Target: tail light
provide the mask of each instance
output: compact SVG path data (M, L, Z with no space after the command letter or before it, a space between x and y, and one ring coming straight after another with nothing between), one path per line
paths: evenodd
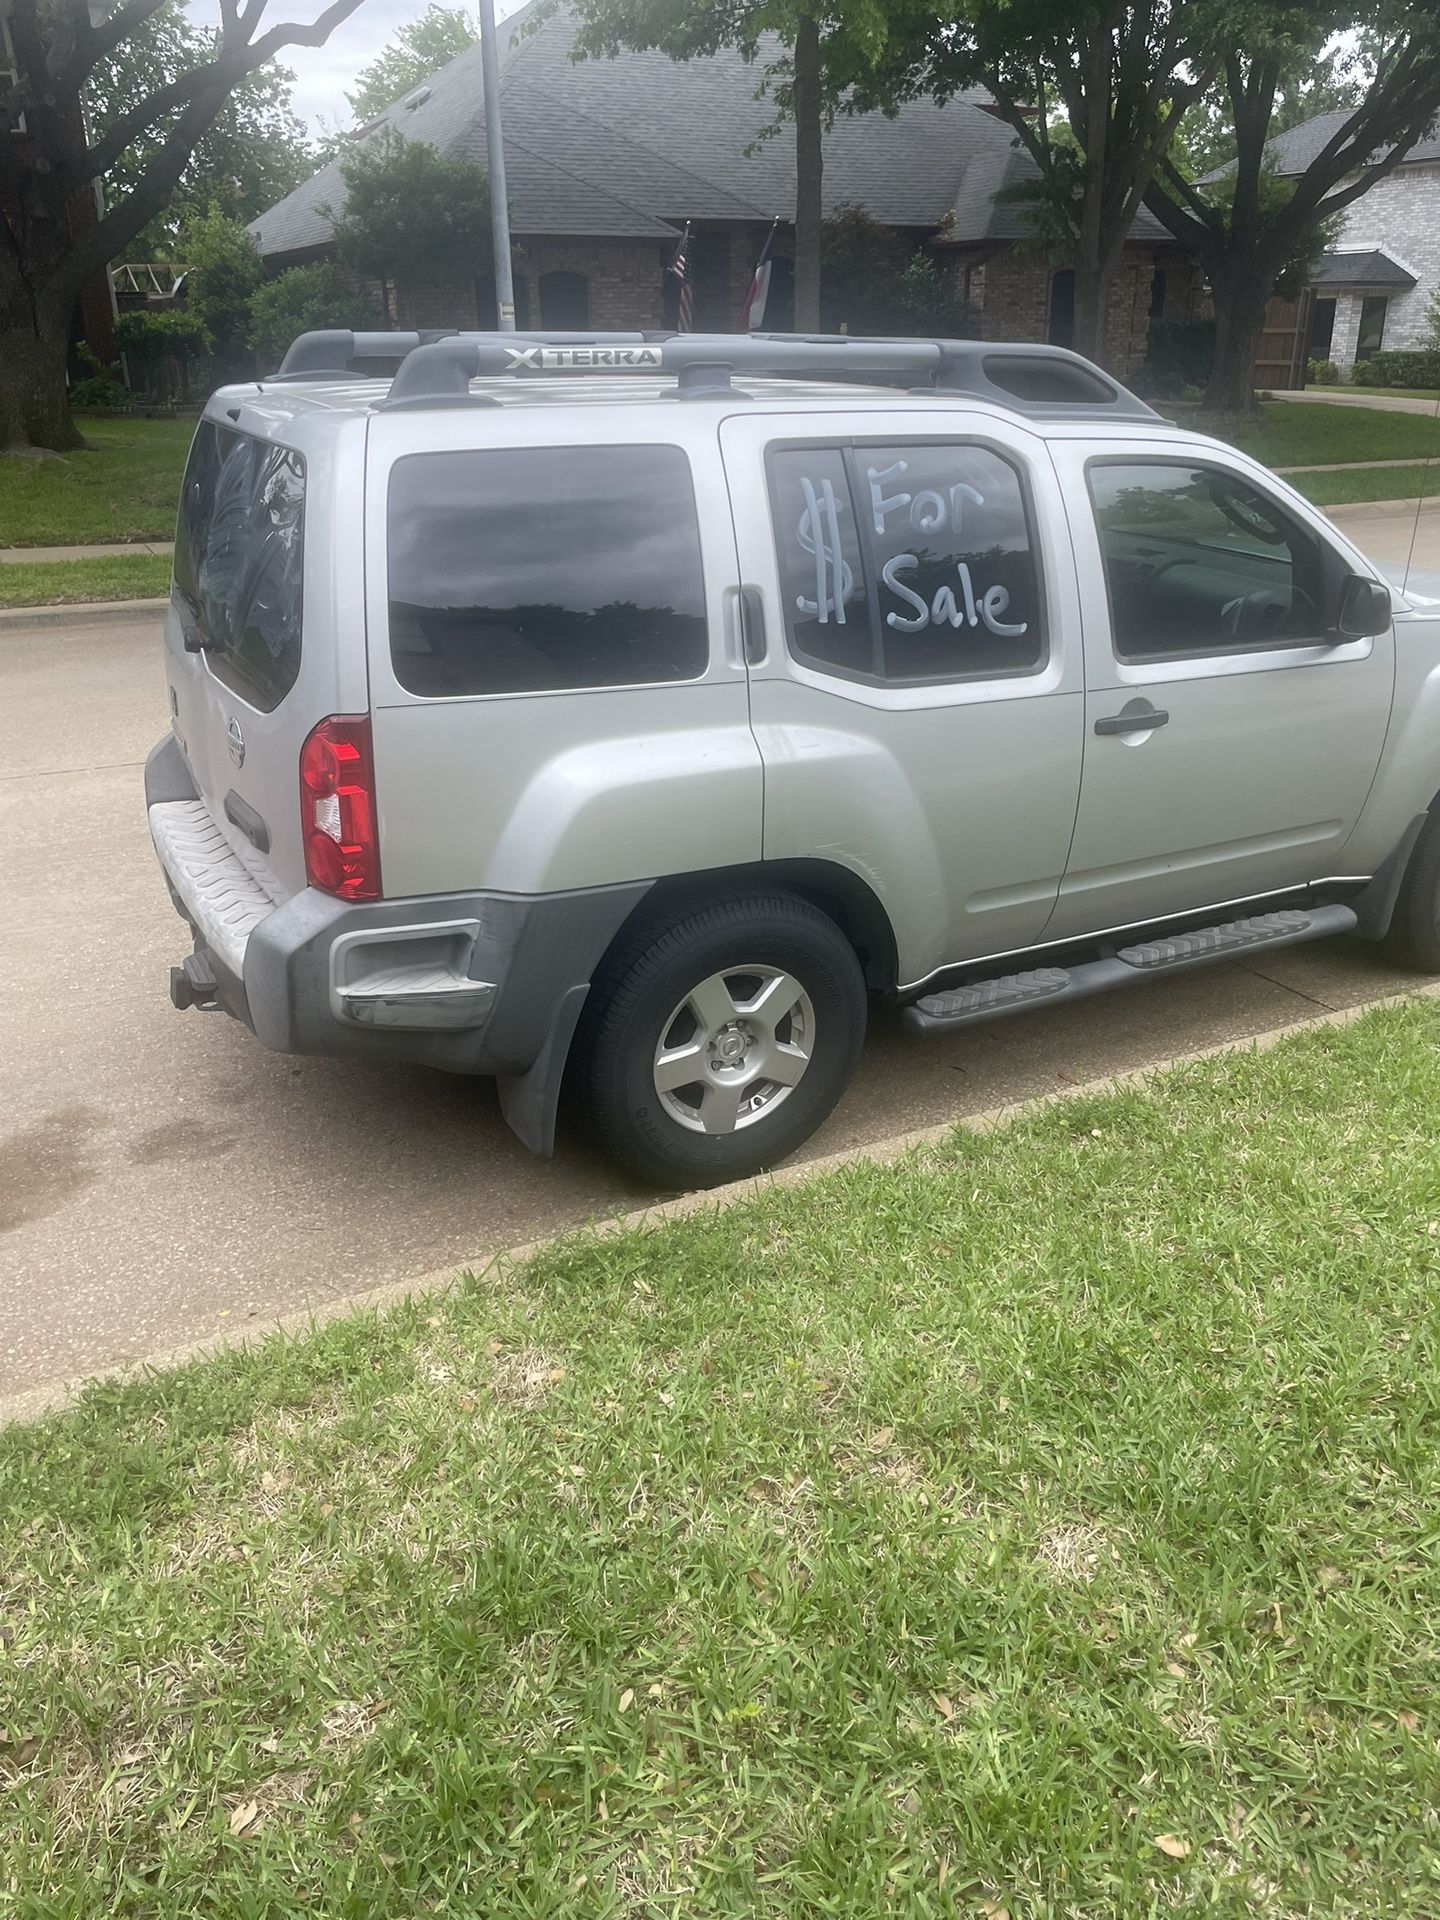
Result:
M382 897L370 719L366 716L332 716L321 721L306 739L300 757L302 831L307 879L311 885L346 900L367 900Z

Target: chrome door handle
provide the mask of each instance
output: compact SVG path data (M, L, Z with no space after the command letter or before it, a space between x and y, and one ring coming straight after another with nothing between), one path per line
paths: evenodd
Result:
M1170 717L1168 712L1137 701L1129 704L1117 714L1097 719L1094 725L1095 734L1103 736L1149 731L1168 724Z

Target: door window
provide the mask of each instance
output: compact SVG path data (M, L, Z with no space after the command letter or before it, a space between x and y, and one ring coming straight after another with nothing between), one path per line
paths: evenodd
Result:
M1236 476L1189 462L1106 462L1092 463L1089 478L1108 586L1115 651L1120 659L1134 661L1313 642L1323 635L1320 543L1272 500Z
M698 520L688 459L678 446L630 445L443 452L402 457L392 468L388 500L389 629L395 677L408 692L435 697L544 691L687 680L705 673L709 650Z
M994 450L976 444L927 442L878 445L849 445L775 447L769 458L770 490L789 645L796 658L843 675L896 684L1032 674L1043 665L1047 651L1040 583L1025 494L1017 468Z

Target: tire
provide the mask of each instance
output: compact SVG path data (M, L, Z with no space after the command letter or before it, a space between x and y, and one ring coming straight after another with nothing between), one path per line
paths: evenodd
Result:
M1440 813L1432 812L1416 843L1400 886L1385 946L1388 950L1405 964L1425 973L1440 973Z
M863 973L848 940L826 915L797 897L777 893L728 897L640 929L609 955L594 979L577 1040L576 1086L583 1115L600 1147L647 1183L680 1190L719 1184L761 1171L797 1149L831 1113L853 1072L864 1038L867 1004Z

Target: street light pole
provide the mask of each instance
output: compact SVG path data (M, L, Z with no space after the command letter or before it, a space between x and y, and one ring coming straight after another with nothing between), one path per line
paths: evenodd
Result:
M498 54L493 0L479 0L482 54L482 68L495 281L499 330L514 331L516 324L502 128Z

